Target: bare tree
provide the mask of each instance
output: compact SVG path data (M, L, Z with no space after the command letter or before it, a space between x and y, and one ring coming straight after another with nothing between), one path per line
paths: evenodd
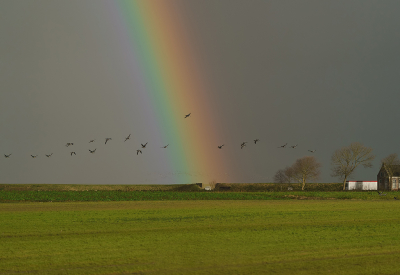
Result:
M275 183L291 183L294 178L294 172L293 167L287 167L284 169L279 169L274 176L273 180L274 180Z
M342 178L343 180L343 190L345 190L345 186L347 178L352 175L352 174L359 165L363 165L365 167L372 167L372 162L375 157L372 153L372 148L367 147L360 143L354 142L349 145L349 146L336 150L332 156L331 160L332 166L332 176Z
M284 175L285 173L287 183L291 183L294 178L295 171L294 171L293 167L286 167L284 170Z
M287 182L287 178L283 169L279 169L274 176L273 179L275 183L285 183Z
M305 185L307 180L317 180L320 174L320 168L322 165L318 162L314 156L307 156L296 160L296 161L292 167L293 171L293 176L297 181L302 183L302 190L306 189L305 188Z
M395 153L393 153L381 160L382 164L382 165L385 169L388 175L389 179L389 183L393 182L392 181L392 177L394 176L394 174L399 172L400 170L400 161L397 154Z

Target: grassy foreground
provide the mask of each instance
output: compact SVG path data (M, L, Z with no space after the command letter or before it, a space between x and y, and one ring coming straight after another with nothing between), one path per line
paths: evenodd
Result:
M236 274L398 274L400 270L400 210L398 201L360 200L310 200L192 201L85 202L35 203L0 203L0 274L28 273L42 274Z

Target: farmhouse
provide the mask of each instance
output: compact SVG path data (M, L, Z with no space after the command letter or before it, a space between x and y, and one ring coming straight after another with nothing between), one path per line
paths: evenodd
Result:
M398 191L399 189L400 173L400 165L388 165L382 164L381 168L377 176L378 186L378 190L394 190Z
M347 190L377 190L377 181L346 181L345 188Z

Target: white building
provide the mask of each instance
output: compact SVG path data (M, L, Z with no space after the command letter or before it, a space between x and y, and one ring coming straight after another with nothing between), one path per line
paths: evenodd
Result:
M345 189L348 190L377 190L378 185L377 182L378 181L346 181Z

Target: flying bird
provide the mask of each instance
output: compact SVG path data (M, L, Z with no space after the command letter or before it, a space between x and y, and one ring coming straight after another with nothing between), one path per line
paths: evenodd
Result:
M130 139L131 134L129 134L125 139L125 141L124 142Z
M286 147L288 143L287 143L283 145L278 147L279 148L285 148Z
M148 143L147 141L145 144L141 144L142 148L146 148L146 146Z
M67 142L66 147L68 147L74 144L75 143L68 143Z
M138 149L137 152L137 156L140 152L142 155L142 151Z
M90 150L89 148L89 152L93 154L94 153L96 153L94 152L98 149L97 148L93 150Z
M225 145L223 144L217 147L220 149L223 149L221 148Z
M50 157L54 154L52 153L48 155L46 153L46 157Z
M183 118L186 118L190 116L192 114L190 113L184 116L186 117Z
M312 153L313 153L317 150L316 149L314 150L307 150Z
M260 139L255 139L254 141L255 145L259 140Z
M381 192L377 191L377 193L381 196L386 196L386 193Z
M162 148L166 148L170 145L168 143L167 145L162 147ZM147 143L146 142L146 144L147 144Z
M75 156L76 154L76 152L70 152L71 156L74 154Z
M39 155L31 155L32 158L35 158Z
M105 144L110 140L112 140L112 138L106 138L105 140Z
M245 147L247 142L243 142L242 144L241 142L241 148L242 150L244 146Z
M297 147L299 145L297 144L290 147L293 148L293 149Z
M5 158L9 158L12 154L7 154L9 155L4 154Z
M95 141L95 139L93 139L88 142L91 143Z
M394 197L394 200L400 200L396 197Z

